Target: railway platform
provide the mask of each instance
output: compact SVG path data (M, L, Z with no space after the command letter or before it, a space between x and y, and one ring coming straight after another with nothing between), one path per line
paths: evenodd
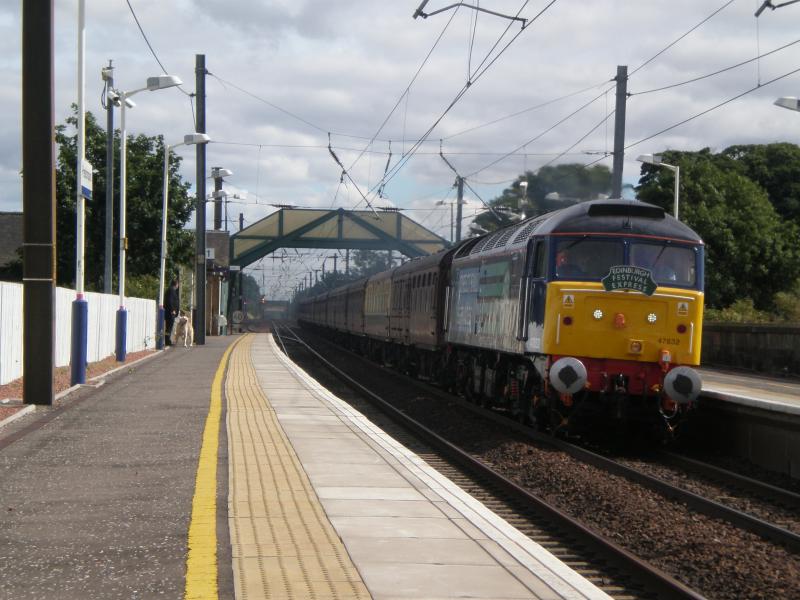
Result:
M800 415L800 381L791 379L782 379L707 368L700 369L703 382L703 395L717 399L778 412Z
M0 429L0 597L27 598L388 598L608 598L599 589L493 513L314 381L278 350L268 333L209 339L204 347L175 348L110 378L97 389L82 389L66 398L63 406L27 415Z
M737 456L764 468L796 478L800 478L800 381L709 369L700 369L704 387L699 400L699 411L697 421L697 431L702 435L704 444L730 455Z

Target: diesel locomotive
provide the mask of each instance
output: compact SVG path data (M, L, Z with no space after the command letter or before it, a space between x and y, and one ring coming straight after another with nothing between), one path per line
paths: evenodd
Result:
M658 207L637 201L614 199L585 202L520 222L431 255L409 261L393 269L299 302L298 319L302 324L318 328L354 350L452 390L476 402L505 408L518 418L554 432L582 436L621 430L661 436L670 435L693 407L702 383L694 367L700 362L704 296L703 288L704 244L696 233Z

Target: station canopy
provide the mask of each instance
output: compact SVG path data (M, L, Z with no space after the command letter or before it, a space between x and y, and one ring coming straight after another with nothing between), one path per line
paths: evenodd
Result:
M231 236L230 243L230 264L244 267L281 248L357 249L362 250L394 250L412 258L434 253L450 245L448 241L397 211L346 210L341 208L336 210L283 208Z

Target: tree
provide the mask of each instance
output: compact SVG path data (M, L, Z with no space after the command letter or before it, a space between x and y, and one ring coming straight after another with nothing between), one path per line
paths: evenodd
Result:
M258 311L260 306L261 294L260 286L254 277L246 273L241 273L241 295L244 302L251 314L256 314L255 311Z
M767 193L769 198L779 215L800 224L800 146L788 143L775 143L764 145L734 145L724 150L720 155L720 159L732 159L746 177L759 184Z
M529 171L519 177L497 197L487 203L495 210L481 214L473 222L473 229L479 230L492 231L523 218L540 215L584 201L600 197L609 193L611 188L611 173L606 166L597 165L587 168L580 164L564 164L543 167L536 173ZM519 184L527 180L527 191Z
M800 273L799 235L797 226L781 218L772 205L765 191L741 173L741 169L727 157L718 157L706 149L697 152L664 151L662 155L664 162L679 165L681 170L680 191L681 220L694 229L706 243L706 261L705 272L707 305L716 308L726 307L743 298L751 298L759 309L771 308L776 293L790 289ZM668 211L672 209L674 179L672 173L653 165L643 164L638 194L640 200L661 206Z
M350 271L359 277L366 277L388 270L394 266L388 251L362 250L355 250L352 254L352 263Z
M127 162L127 234L129 251L126 269L129 277L158 274L160 257L164 146L163 138L140 135L128 137ZM74 115L56 127L56 142L58 146L56 181L57 223L57 281L59 285L74 286L75 270L75 239L76 219L75 176L77 137L77 108L73 104ZM85 154L96 171L93 183L93 199L85 203L85 261L87 289L102 289L105 245L106 135L91 112L86 113ZM178 172L182 158L172 154L169 163L168 256L168 273L177 270L177 265L191 263L193 254L193 234L183 229L193 209L193 200L188 196L189 183L183 181ZM114 275L118 272L118 243L119 221L118 209L119 185L115 180L114 233ZM115 157L119 157L119 132L114 133ZM70 127L75 133L68 134Z

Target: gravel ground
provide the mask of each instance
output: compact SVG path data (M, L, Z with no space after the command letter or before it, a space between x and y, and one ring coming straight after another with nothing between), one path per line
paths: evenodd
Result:
M665 481L673 485L711 499L796 533L800 533L800 506L780 506L768 501L757 498L743 490L733 490L697 474L684 472L678 467L674 467L646 460L619 460L624 464Z
M800 556L718 520L693 513L682 504L669 500L636 484L580 462L556 450L537 446L525 440L515 440L509 432L458 407L457 403L442 401L427 395L416 386L379 368L365 369L363 363L344 354L327 351L326 357L375 391L402 408L413 417L492 465L502 473L614 541L712 599L775 598L800 598ZM318 362L310 361L300 365L313 374L322 368Z

